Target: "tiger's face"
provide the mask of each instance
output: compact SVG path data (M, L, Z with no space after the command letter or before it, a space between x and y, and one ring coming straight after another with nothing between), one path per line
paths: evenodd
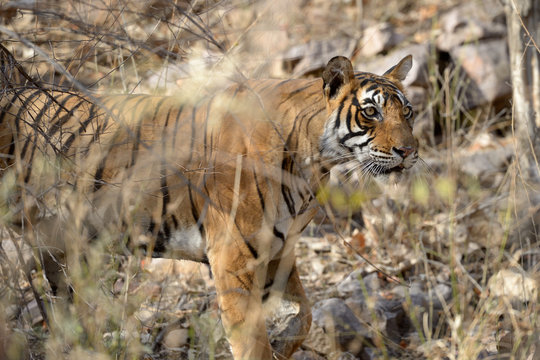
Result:
M332 58L323 74L323 91L326 99L329 118L321 138L320 149L323 157L334 160L347 167L349 172L359 171L361 177L369 176L380 182L385 183L398 181L404 171L411 168L416 162L418 158L417 148L418 144L412 133L414 116L412 106L403 93L401 83L412 66L412 58L407 56L383 75L379 76L368 73L354 73L350 61L342 57Z

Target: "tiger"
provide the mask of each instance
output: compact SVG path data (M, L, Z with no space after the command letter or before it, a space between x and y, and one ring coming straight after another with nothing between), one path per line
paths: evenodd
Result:
M244 80L214 94L195 97L181 91L170 96L134 95L102 95L32 86L14 87L1 93L0 108L0 177L17 179L18 192L7 199L14 226L22 226L36 244L43 244L54 263L69 261L72 239L81 237L90 240L105 233L125 249L137 249L147 256L192 260L208 264L214 279L222 323L235 359L289 359L308 335L312 320L309 303L299 277L294 250L295 244L318 210L317 193L328 182L330 171L337 166L347 166L360 174L384 183L400 181L418 160L418 141L413 134L414 113L402 83L412 66L412 56L408 55L382 75L354 71L350 59L338 55L328 62L320 78L277 80ZM273 331L270 322L284 316L289 316L286 328ZM52 280L55 270L45 264Z

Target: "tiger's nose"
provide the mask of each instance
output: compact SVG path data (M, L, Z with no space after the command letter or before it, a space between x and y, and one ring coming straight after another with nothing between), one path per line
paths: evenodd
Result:
M412 154L417 150L413 147L409 146L406 146L402 147L398 147L400 148L393 147L393 151L398 154L398 155L404 159L408 157L408 156Z

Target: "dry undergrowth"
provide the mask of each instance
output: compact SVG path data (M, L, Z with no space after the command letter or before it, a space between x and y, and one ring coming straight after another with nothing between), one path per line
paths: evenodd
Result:
M402 344L376 343L378 349L392 348L391 356L460 359L475 359L484 351L508 355L495 358L531 359L539 350L538 298L539 266L538 236L527 227L530 217L538 221L538 208L526 213L529 192L538 190L523 183L520 171L511 160L514 150L509 115L490 108L461 111L458 75L431 65L429 98L417 117L438 123L430 141L423 141L422 156L425 160L409 183L387 189L386 194L372 193L369 188L333 189L320 196L331 209L329 215L320 215L296 247L302 280L312 302L337 296L336 285L353 270L380 271L381 294L389 297L401 290L409 300L412 285L422 283L427 294L442 282L451 286L451 297L441 300L443 311L435 315L431 303L427 312L416 311L411 301L407 305L413 329ZM259 77L270 75L288 77L279 56L289 45L345 31L353 35L367 12L382 20L390 20L410 31L413 15L432 10L432 1L391 1L385 8L364 0L364 7L345 1L338 3L318 1L300 6L297 2L165 1L56 2L38 1L44 6L0 13L5 21L1 28L5 45L21 60L27 72L44 83L100 91L174 93L179 87L199 94L228 84L240 76ZM54 299L40 270L24 277L21 264L36 255L20 235L8 227L3 231L0 299L0 357L37 359L61 357L77 359L156 358L198 359L231 357L218 317L212 280L205 266L164 261L141 264L137 258L109 255L106 233L85 250L85 262L68 274L76 293L73 303ZM328 350L328 341L315 326L304 349ZM4 176L0 188L0 198L5 205L17 181ZM496 158L496 165L478 175L471 171ZM9 225L9 209L2 205L2 226ZM365 225L359 228L357 212L361 206ZM391 17L406 8L408 17ZM418 35L431 29L420 26L416 28ZM45 307L41 310L35 296L42 298Z

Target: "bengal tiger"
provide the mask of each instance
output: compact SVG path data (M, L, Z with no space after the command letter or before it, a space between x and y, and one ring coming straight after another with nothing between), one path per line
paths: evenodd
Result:
M310 308L295 264L294 245L317 211L317 192L327 181L332 167L345 164L362 174L381 181L398 180L418 159L418 143L413 134L413 111L401 83L413 65L410 54L382 75L354 71L350 60L340 56L331 58L320 79L250 80L236 84L221 92L193 100L190 94L180 93L172 96L122 95L100 96L28 86L4 90L0 103L0 169L2 176L16 179L19 191L7 199L14 225L24 223L25 231L57 261L70 254L72 238L92 239L104 233L129 249L141 248L153 256L208 262L214 278L222 321L235 359L288 359L307 336L311 322ZM269 338L267 325L280 316L292 317L285 327Z

